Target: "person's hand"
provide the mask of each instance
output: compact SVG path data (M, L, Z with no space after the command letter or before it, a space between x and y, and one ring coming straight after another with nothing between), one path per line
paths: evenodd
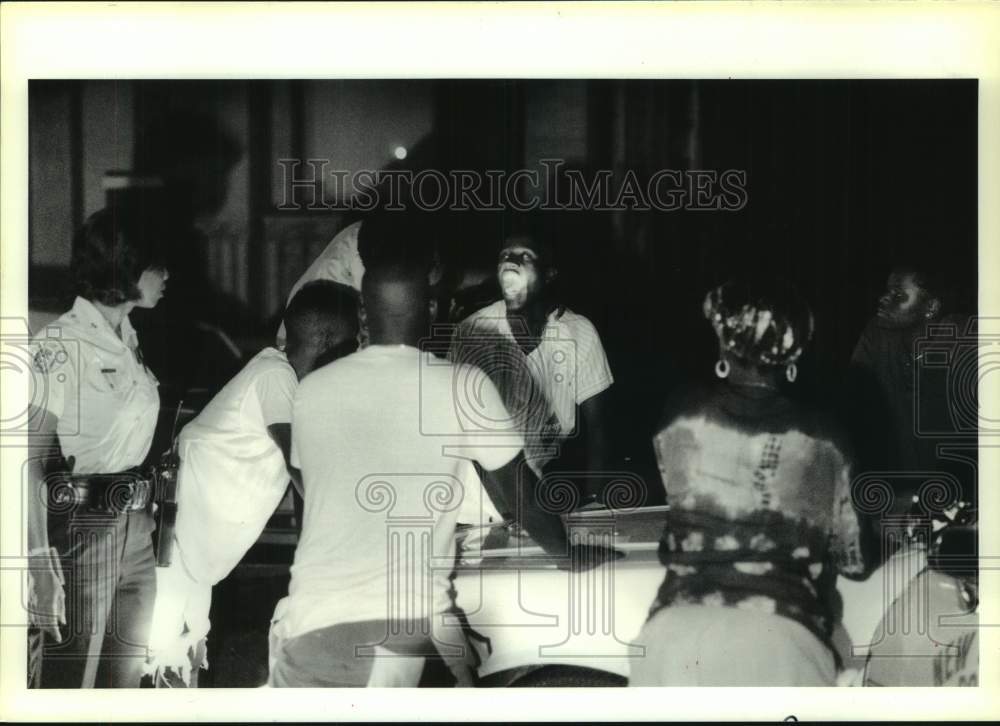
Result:
M607 562L621 559L625 554L621 551L605 546L585 544L575 544L570 547L568 560L563 564L559 566L560 568L579 572L593 569Z
M28 583L29 587L28 604L29 622L58 642L62 642L59 625L66 625L64 578L57 551L52 547L29 554Z

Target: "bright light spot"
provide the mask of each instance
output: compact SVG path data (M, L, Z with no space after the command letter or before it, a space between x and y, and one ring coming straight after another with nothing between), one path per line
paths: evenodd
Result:
M407 154L407 149L403 146L396 146L394 150L394 155L397 159L402 160L406 158Z

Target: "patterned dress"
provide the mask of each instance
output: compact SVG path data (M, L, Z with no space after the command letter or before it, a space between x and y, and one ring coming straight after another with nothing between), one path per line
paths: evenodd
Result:
M711 391L691 393L670 405L653 442L671 510L658 554L668 570L649 615L674 604L743 608L792 618L828 644L836 613L836 573L860 575L864 569L859 542L860 528L850 498L851 464L840 438L820 416L809 414L775 391L721 384Z

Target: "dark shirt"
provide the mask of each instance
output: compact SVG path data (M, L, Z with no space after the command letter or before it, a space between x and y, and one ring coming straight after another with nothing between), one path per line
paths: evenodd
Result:
M934 471L939 468L937 445L945 438L940 435L955 430L949 408L948 385L959 372L959 361L955 360L965 328L962 316L949 316L939 321L909 328L889 328L875 319L871 320L864 329L852 355L848 385L851 426L856 429L856 442L864 469L918 473ZM935 353L949 357L945 365L936 365ZM950 329L956 334L953 339L946 334ZM927 350L935 351L928 359Z

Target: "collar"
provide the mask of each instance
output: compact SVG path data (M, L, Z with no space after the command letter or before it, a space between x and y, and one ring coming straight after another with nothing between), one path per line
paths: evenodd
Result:
M739 417L770 417L787 413L792 407L791 401L780 390L748 386L736 385L720 380L716 389L719 402L722 408L732 415Z
M368 350L392 353L414 352L421 353L420 349L414 346L407 344L390 344L370 343L364 350Z
M108 321L90 301L78 296L75 300L72 308L65 317L72 326L74 334L100 348L110 352L120 353L123 347L133 349L137 347L137 336L128 315L123 316L121 324L122 337L120 339L111 327Z
M502 299L495 303L497 313L496 317L498 321L497 325L500 332L513 338L513 333L507 316L508 312L506 301ZM560 319L567 310L561 306L556 306L546 315L546 329Z

